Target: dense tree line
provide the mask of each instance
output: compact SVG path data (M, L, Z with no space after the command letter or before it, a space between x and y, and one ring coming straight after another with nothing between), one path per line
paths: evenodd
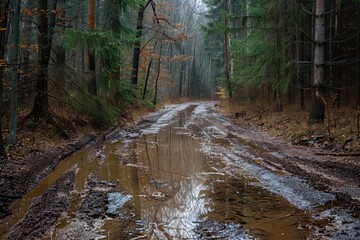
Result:
M213 98L218 85L222 83L232 101L261 101L263 107L270 105L280 112L284 104L298 102L300 109L310 109L310 122L323 122L325 115L325 105L339 107L343 104L360 105L360 40L359 31L360 15L359 0L310 1L262 0L239 1L233 0L86 0L70 1L66 0L34 1L1 0L0 5L0 93L1 99L0 154L5 155L4 136L9 144L16 144L18 123L30 125L35 128L44 123L51 124L66 138L76 129L76 123L70 122L62 112L66 109L91 116L94 126L109 125L115 116L126 117L128 107L137 103L152 107L160 101L169 98Z
M325 115L325 105L339 107L344 104L360 105L359 75L360 71L359 33L360 9L359 1L353 0L342 1L336 0L327 1L323 0L309 1L296 0L292 1L280 0L265 1L261 0L240 1L232 0L213 0L204 2L209 6L208 23L204 27L205 31L211 36L223 34L222 41L218 40L217 48L213 50L211 54L219 56L223 51L223 81L229 95L234 100L246 99L252 101L261 100L263 108L265 102L273 103L274 109L281 111L284 103L297 101L301 109L310 108L309 122L323 122Z
M12 145L17 144L17 131L25 125L35 129L43 124L50 124L65 137L70 137L72 132L76 131L76 122L70 122L66 115L76 112L90 116L94 125L99 126L111 124L113 118L126 118L128 107L135 104L152 107L160 101L168 98L191 97L207 97L213 95L215 84L211 81L213 72L208 70L211 59L205 51L204 34L198 29L198 23L205 21L201 13L201 0L81 0L71 1L67 0L31 1L2 0L0 4L1 23L0 30L0 113L0 155L5 155L5 142Z

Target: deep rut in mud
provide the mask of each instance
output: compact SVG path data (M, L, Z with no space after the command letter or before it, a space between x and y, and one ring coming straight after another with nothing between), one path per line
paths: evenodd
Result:
M12 215L0 221L0 237L10 239L212 239L354 239L359 237L360 225L356 210L357 202L355 193L352 199L345 191L341 192L355 207L351 210L348 205L341 205L336 191L341 189L330 184L341 181L330 181L332 163L316 161L308 155L296 156L298 152L284 144L260 133L235 126L218 112L215 101L173 105L147 117L136 126L117 130L110 134L103 145L96 145L77 153L61 162L54 171L31 191L13 204ZM335 172L354 185L359 182L356 166L351 168L344 164L340 164L340 170L347 173ZM317 175L309 172L319 166L324 166L328 176L315 184Z

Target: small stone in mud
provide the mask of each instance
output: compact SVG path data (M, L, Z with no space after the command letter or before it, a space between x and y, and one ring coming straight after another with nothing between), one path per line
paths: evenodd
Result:
M87 179L86 188L90 190L89 193L85 197L79 209L79 213L80 219L85 221L90 225L92 225L96 219L105 219L107 215L109 200L108 196L109 192L114 189L116 185L110 182L102 181L97 181L95 177L92 176Z

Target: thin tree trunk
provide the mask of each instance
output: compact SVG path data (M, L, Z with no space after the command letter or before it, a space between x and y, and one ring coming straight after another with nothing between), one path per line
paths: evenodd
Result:
M281 94L280 90L281 72L281 64L282 62L280 57L278 56L276 60L276 79L275 96L276 111L281 112L282 110ZM282 52L281 41L280 36L279 29L277 29L277 34L276 46L278 53L281 52Z
M313 88L311 105L309 122L313 123L317 123L324 122L325 114L325 103L323 98L321 94L321 89L324 82L325 74L324 64L325 60L325 7L325 0L316 0L316 11L315 25L314 40L315 44L314 51L314 69Z
M56 58L55 62L58 69L56 78L57 82L58 91L60 100L61 100L65 97L66 93L65 84L66 80L65 79L65 71L66 63L65 65L66 57L65 48L63 43L64 39L65 28L66 22L66 15L65 8L66 0L58 0L60 11L58 14L57 20L57 24L61 27L62 27L62 31L59 36L61 40L59 44L56 48ZM59 105L61 106L63 102L59 100Z
M184 82L185 78L184 80L185 74L185 61L181 61L180 68L179 84L178 88L178 92L180 99L182 96L183 90L182 92Z
M94 51L88 49L89 63L90 80L88 89L90 94L94 96L97 96L97 91L98 91L97 87L96 72L96 60ZM91 31L95 29L95 0L89 0L88 11L88 29Z
M229 35L228 37L229 31L229 20L227 15L229 11L229 0L224 0L224 28L225 26L224 33L224 48L225 68L225 76L226 84L228 92L230 99L232 96L232 88L230 78L230 68L231 60L230 62L229 43Z
M136 40L134 49L133 54L132 68L131 81L132 84L135 85L138 83L139 61L140 62L141 41L143 26L143 22L145 9L143 5L141 5L138 11L137 27L136 29L137 31L136 36Z
M357 80L358 78L358 84L357 101L357 105L360 106L360 61L358 61L357 74L358 72ZM360 58L360 38L358 35L357 46L358 44L357 49L357 54L358 56L356 57ZM360 8L358 11L358 26L360 26Z
M133 53L132 70L131 78L131 82L133 85L137 85L138 81L139 65L140 59L141 45L141 41L143 26L144 14L147 7L152 1L153 0L149 0L145 5L140 5L138 12L137 26L136 29L137 31L136 36L136 40Z
M162 57L162 44L161 42L160 47L159 53L158 64L157 75L155 83L154 94L153 104L156 105L157 98L158 92L158 83L160 75L161 66L162 60L161 61Z
M2 113L3 109L2 104L3 99L2 95L3 89L3 75L4 67L2 64L0 67L0 158L6 156L6 153L3 142L2 127ZM4 55L3 53L4 51L4 46L1 46L0 55L0 59L3 59ZM5 33L0 33L1 45L3 45L4 37ZM0 26L3 27L3 24L2 24L4 20L1 20ZM3 19L3 14L1 14L2 19ZM3 12L2 8L1 11L2 12ZM5 31L0 31L3 32ZM3 7L2 5L1 7Z
M145 81L144 86L143 92L142 99L145 100L147 90L148 82L150 74L152 64L153 60L151 59L148 66L146 77Z
M25 47L21 48L21 72L20 76L22 82L27 82L30 80L27 78L29 71L30 48L31 43L32 35L36 33L32 33L32 26L31 22L33 22L34 17L23 13L22 18L21 37L22 43ZM19 92L18 101L18 106L22 106L28 104L29 99L31 95L27 95L23 92ZM26 9L30 8L33 0L26 0L22 7Z
M180 64L180 70L179 81L178 90L178 94L181 99L182 96L182 92L184 80L185 74L185 61L181 61ZM181 43L180 51L180 55L185 55L185 50L184 43Z
M11 29L13 38L12 41L14 46L10 54L11 72L11 92L10 115L10 121L9 132L8 143L14 145L16 144L16 137L17 123L16 119L17 117L16 113L17 109L17 88L19 76L19 45L20 23L20 17L21 1L15 0L11 0L11 7L14 11L11 21Z
M2 110L2 103L3 97L2 99L3 85L3 74L5 65L4 63L5 49L7 41L7 31L0 31L0 61L1 59L0 66L0 158L2 158L6 157L6 152L3 144L2 125L2 115L3 117ZM7 0L6 2L2 1L0 4L0 28L3 29L7 29L7 14L8 6L9 2Z
M152 57L151 59L148 66L146 77L145 81L144 86L143 92L142 99L145 100L145 98L147 90L148 82L150 74L151 68L153 61ZM153 49L154 52L156 50L157 42L155 42Z
M303 47L302 44L303 38L302 40L302 35L297 29L296 32L296 61L297 59L296 69L297 81L299 90L300 104L300 109L303 110L305 109L304 97L304 93L303 84L302 84L304 76L302 72L301 71L300 61L304 60L303 59L302 51Z

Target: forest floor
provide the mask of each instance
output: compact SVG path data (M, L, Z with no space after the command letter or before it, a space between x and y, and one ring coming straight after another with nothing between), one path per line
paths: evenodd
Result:
M308 124L309 112L306 110L299 110L299 106L285 106L283 112L277 112L272 109L262 110L262 108L253 103L246 103L228 104L224 103L223 112L230 117L234 118L237 123L242 126L253 127L267 132L274 136L288 141L295 145L310 146L325 150L329 150L335 155L360 155L360 116L358 110L352 106L344 106L340 108L330 108L326 110L326 116L324 124Z
M214 143L228 141L225 145L233 145L233 141L237 142L233 147L245 146L251 157L240 150L236 153L248 163L258 165L264 170L254 169L258 172L268 171L286 173L303 179L318 191L335 196L332 200L326 200L315 198L308 201L323 201L327 204L316 209L317 215L313 218L321 218L323 222L332 219L331 229L338 228L342 231L347 231L355 226L355 233L359 227L354 219L360 219L360 163L357 156L359 152L359 141L357 137L356 112L350 109L339 109L331 124L317 125L310 125L306 123L307 113L294 110L286 110L282 113L267 112L261 111L249 105L222 107L222 114L206 115L191 113L199 122L188 126L193 126L188 129L191 135L205 139L210 138ZM96 149L95 153L89 154L87 158L99 152L105 142L111 141L115 136L107 135L115 129L99 131L87 124L83 124L81 130L74 136L72 140L64 139L59 136L54 137L51 126L45 126L37 131L26 129L20 134L20 140L16 148L8 148L9 158L7 163L0 173L0 220L11 213L11 205L33 188L56 168L64 158L90 145L91 149ZM169 109L162 109L139 121L145 113L134 115L136 124L129 124L123 128L115 130L121 138L133 140L138 138L141 131L156 123L160 117L166 114ZM43 200L32 203L37 210L46 208L40 201L50 201L54 194L67 195L72 191L77 170L73 169L56 182L49 192L43 195ZM308 204L300 198L312 195L306 192L299 192L299 198L283 193L285 198L289 198L293 204ZM28 226L18 225L22 228L33 231L34 219L41 219L49 217L45 214L37 212L30 221ZM59 199L60 203L54 202L55 206L62 206L57 210L48 205L50 212L63 211L70 203L65 199ZM85 219L95 217L90 214L102 214L95 211L104 211L98 209L92 210L85 206L84 213ZM329 226L328 223L315 223L316 234L326 235L321 225ZM236 136L224 138L220 141L216 140L223 130L232 136L236 132ZM96 193L95 200L106 202L106 193ZM199 108L208 108L213 110L214 106L208 103L193 104ZM98 185L107 184L90 179L88 185ZM48 224L56 220L60 215L51 215ZM346 214L339 217L338 212L339 208ZM276 191L276 185L271 185L267 187ZM341 218L350 214L351 220ZM231 159L232 153L223 153ZM334 232L332 236L339 236L340 232ZM45 224L42 230L52 227ZM219 128L221 132L212 132ZM209 127L209 122L214 125ZM62 186L57 191L58 185ZM234 166L242 168L245 166ZM19 235L19 239L24 236Z

